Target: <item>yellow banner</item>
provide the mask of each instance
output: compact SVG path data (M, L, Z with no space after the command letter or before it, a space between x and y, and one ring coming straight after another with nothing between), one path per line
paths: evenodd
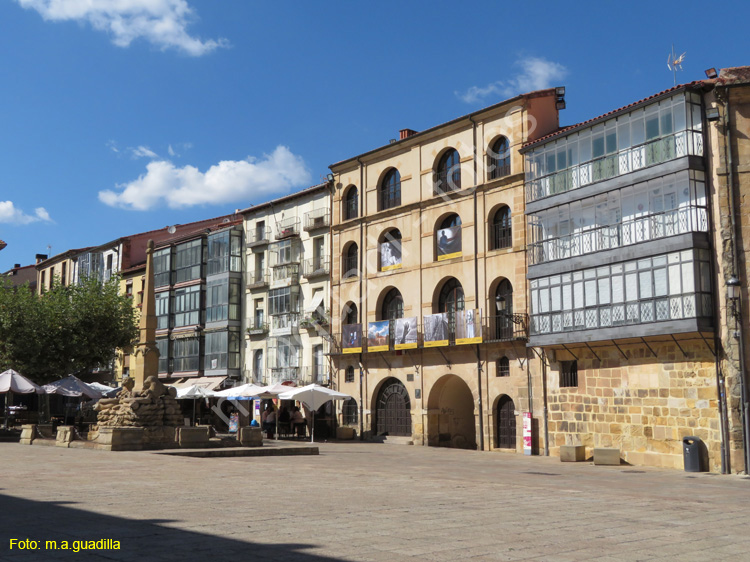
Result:
M473 344L482 343L482 338L480 335L479 337L469 338L457 338L456 341L456 345Z
M383 266L381 269L381 271L387 271L399 269L402 267L402 264L400 263L397 264L388 266Z
M424 343L424 348L433 347L448 346L449 344L449 340L437 340L435 341L425 341Z
M342 351L343 354L361 353L363 348L359 347L355 347L357 348L343 348Z
M438 261L442 261L462 256L462 252L456 252L454 253L442 255L438 255Z
M395 344L395 349L397 350L412 349L417 349L417 345L416 341L411 343Z
M386 351L390 350L388 345L381 345L379 346L368 346L368 352L377 352Z

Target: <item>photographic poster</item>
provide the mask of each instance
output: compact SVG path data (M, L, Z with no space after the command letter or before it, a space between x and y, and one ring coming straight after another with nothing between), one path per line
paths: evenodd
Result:
M349 324L347 325L343 325L342 330L342 351L344 354L355 353L362 353L362 324Z
M462 236L461 238L462 229L461 225L455 226L443 229L437 231L437 259L440 261L462 256Z
M449 326L447 313L439 313L430 315L424 316L424 347L436 347L449 345Z
M401 240L395 241L385 241L380 244L380 249L381 271L387 271L401 268L402 257L401 252Z
M395 321L395 344L394 346L396 350L411 349L417 348L417 317L412 317L410 318L400 318Z
M456 345L482 343L481 318L481 309L467 309L456 312Z
M367 345L368 352L389 351L389 333L390 323L387 319L383 321L371 322L368 324Z

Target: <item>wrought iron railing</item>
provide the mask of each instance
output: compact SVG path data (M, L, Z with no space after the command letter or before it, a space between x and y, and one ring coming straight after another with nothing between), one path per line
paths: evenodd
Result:
M345 279L357 277L359 276L359 270L358 255L353 255L351 256L344 256L342 260L342 277Z
M279 332L283 331L287 332L296 333L299 327L299 313L285 313L271 316L271 330L274 332Z
M713 313L711 293L686 293L685 294L645 299L637 301L612 304L540 314L531 314L531 335L604 328L691 318L710 318Z
M495 224L490 227L491 237L491 249L494 250L512 247L512 228L509 226L501 224Z
M283 367L267 367L267 376L268 384L272 385L290 381L295 381L299 380L300 368L295 366L294 367L287 366Z
M401 183L397 182L381 189L379 192L379 210L383 210L398 206L401 204Z
M316 258L310 258L304 261L303 274L306 278L321 276L327 276L330 272L328 257L318 257Z
M298 236L300 231L300 219L296 217L290 217L286 219L283 219L276 224L276 239L279 240L294 236Z
M526 181L526 201L530 202L610 178L688 155L703 156L703 132L694 130L685 130L640 144L632 146L615 153L602 156L582 164Z
M328 209L318 209L304 214L304 230L309 231L322 228L326 228L330 226L330 213Z
M690 232L706 232L708 228L707 208L699 206L690 205L680 208L630 219L617 224L597 227L563 236L530 243L528 247L529 263L534 265L620 247Z
M272 279L273 283L287 283L296 284L299 280L299 264L286 264L284 265L278 265L273 267Z
M257 245L264 244L268 244L271 236L271 230L267 227L262 228L249 229L247 233L247 238L246 242L247 246L251 247Z
M269 274L264 271L257 271L249 273L247 281L247 288L250 289L264 287L269 285Z
M460 168L456 167L451 170L442 170L434 173L434 177L433 194L436 195L459 191L461 190L461 175Z
M501 164L496 162L492 162L491 167L488 174L488 179L492 180L496 179L510 175L511 168L509 163Z
M264 319L252 318L249 322L247 329L247 333L252 336L255 335L263 335L268 333L269 329L269 325Z

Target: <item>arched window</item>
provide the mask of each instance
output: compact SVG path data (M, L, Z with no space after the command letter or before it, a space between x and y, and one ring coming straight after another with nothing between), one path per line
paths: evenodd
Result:
M357 277L359 272L358 247L356 243L352 243L347 246L343 256L342 271L342 275L344 279L355 277Z
M436 248L437 260L440 261L460 256L462 251L462 239L461 220L459 215L455 214L451 214L442 221L435 233L436 241Z
M511 215L510 208L506 206L502 206L497 210L493 216L491 224L490 241L490 245L492 250L512 247L512 238Z
M345 325L356 324L358 321L358 312L356 304L350 302L345 305L343 310L342 319L342 324Z
M497 361L497 372L496 377L502 377L509 376L510 374L509 363L509 359L504 356Z
M502 136L493 143L488 152L488 171L490 180L506 176L510 174L510 151L508 139Z
M506 340L512 339L514 331L513 312L513 289L511 284L506 278L498 284L495 293L495 311L496 339Z
M342 425L347 426L353 426L357 425L358 421L358 408L356 400L353 397L343 402L342 407Z
M358 214L358 191L357 187L352 185L346 190L344 198L344 220L347 220L357 218Z
M383 271L400 268L402 259L402 240L400 231L397 229L393 229L386 232L382 239L379 246L380 254L380 270Z
M400 173L394 168L387 172L382 181L379 190L379 198L378 196L379 205L378 210L384 210L401 205L401 182Z
M464 292L462 286L455 278L451 278L442 288L439 297L438 307L440 312L447 313L449 325L452 332L455 333L456 316L456 312L464 310Z
M461 188L461 179L460 158L458 152L454 149L449 149L441 158L438 163L435 173L434 184L434 193L437 195L454 191L459 191Z
M381 320L393 320L403 318L403 299L401 294L398 290L394 288L387 293L383 301L381 311Z
M350 383L354 382L355 378L355 374L354 366L349 365L346 369L345 374L345 381L346 383Z

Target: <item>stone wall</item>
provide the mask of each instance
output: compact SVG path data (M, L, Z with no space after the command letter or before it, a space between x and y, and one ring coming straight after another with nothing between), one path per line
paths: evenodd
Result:
M578 386L574 388L560 388L560 361L575 359L565 350L556 350L548 372L548 391L550 454L559 457L561 445L584 445L589 458L594 447L612 447L621 449L621 458L631 464L683 469L682 437L696 435L705 442L708 452L708 468L713 472L721 471L721 436L715 361L705 342L699 340L679 341L684 353L673 343L648 342L657 357L644 344L620 346L626 358L614 347L594 347L597 358L586 348L571 350L578 358Z

